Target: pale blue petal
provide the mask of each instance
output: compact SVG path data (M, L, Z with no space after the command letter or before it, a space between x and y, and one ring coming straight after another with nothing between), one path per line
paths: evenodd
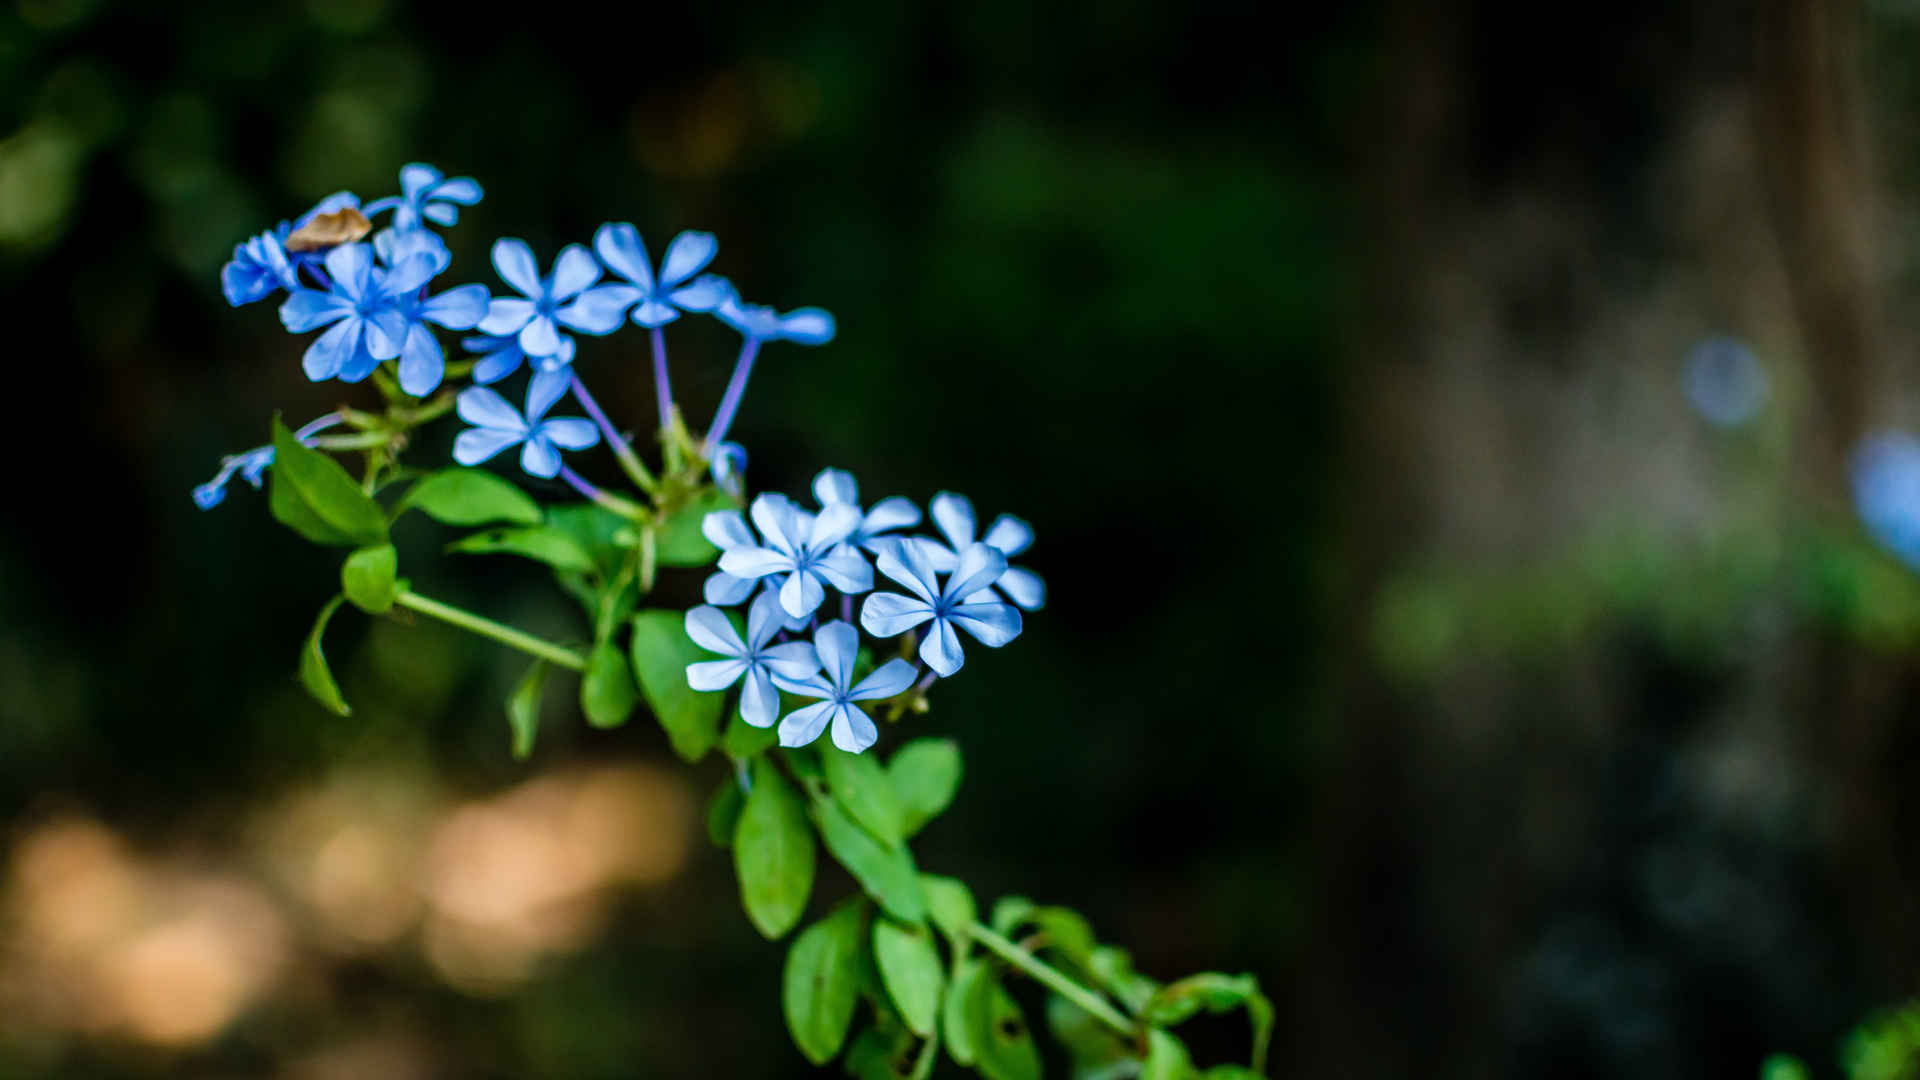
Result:
M906 588L931 606L939 597L938 585L921 545L908 541L886 545L876 559L877 569L883 574Z
M311 343L303 356L303 370L309 379L317 382L338 376L359 347L362 322L358 317L350 317L341 320Z
M828 724L834 712L840 707L834 701L822 701L793 711L780 721L778 729L779 742L783 747L794 748L807 745L815 741Z
M574 361L576 346L574 339L570 335L561 334L559 338L560 344L558 351L552 355L528 357L530 366L542 372L555 372L566 368Z
M496 391L483 387L471 387L461 391L456 400L456 411L458 416L470 424L522 434L528 429L519 413Z
M572 373L564 368L552 371L541 371L532 376L528 385L525 416L529 424L536 422L571 388Z
M476 362L471 374L475 382L484 385L499 381L518 369L525 357L524 351L518 347L517 338L485 339L506 342L503 346L495 349ZM468 339L464 344L471 350L474 346L474 339Z
M664 289L672 289L703 269L717 254L717 241L711 233L683 230L670 244L659 273L659 286Z
M433 334L422 325L415 324L409 328L401 354L398 374L401 390L416 397L424 397L439 386L444 376L444 354Z
M810 678L819 672L821 665L814 647L810 642L787 642L766 648L760 655L760 661L778 677L796 681Z
M541 431L545 438L562 448L575 451L587 449L597 444L600 436L597 427L588 419L573 417L560 417L547 420L541 425Z
M304 333L353 314L354 305L344 298L331 293L304 288L290 294L279 310L281 320L288 331L294 333Z
M552 299L557 302L568 300L592 286L600 278L601 266L586 247L578 243L569 245L561 251L555 262L550 293Z
M648 298L633 308L632 321L641 326L651 328L663 327L679 318L679 310L671 304L656 299Z
M935 496L930 505L931 515L936 526L956 553L964 549L975 541L976 518L971 502L965 496L943 491Z
M731 621L717 607L703 605L688 609L683 619L687 635L702 648L727 657L744 658L750 655L746 643L741 640Z
M594 237L594 250L609 269L635 283L645 292L651 292L655 286L649 257L636 228L628 223L608 223L601 226Z
M374 333L369 325L360 345L345 361L338 376L341 381L355 383L362 381L380 366L381 360L367 350L366 340Z
M849 688L858 649L858 633L851 624L836 620L822 626L813 634L813 643L822 667L823 678L833 687L843 691Z
M817 558L811 565L814 572L843 593L855 594L867 591L873 587L873 575L872 568L858 550L850 547L841 547Z
M421 163L409 163L401 168L400 179L403 196L409 202L418 201L420 197L442 179L442 173L432 166Z
M1019 555L1030 547L1034 538L1033 530L1027 522L1011 515L1003 514L996 519L981 541L998 549L1010 559Z
M1029 611L1041 610L1045 602L1045 586L1038 574L1024 568L1010 567L995 584L1015 605Z
M763 728L772 726L777 721L779 706L779 695L769 674L755 667L749 670L742 688L739 709L741 718L752 727Z
M808 615L816 611L825 598L825 589L821 581L810 573L795 572L788 575L780 590L780 600L788 615L795 617Z
M767 543L777 549L791 553L798 550L800 539L795 528L795 509L785 496L775 493L763 493L754 500L749 509L752 521Z
M735 606L752 594L758 579L744 578L723 572L717 572L707 578L703 586L703 597L707 603L724 606Z
M861 526L861 534L870 539L883 532L919 525L921 518L921 511L912 501L899 496L884 499L867 512Z
M558 320L570 328L580 332L598 335L608 334L623 325L627 308L642 295L636 287L625 285L607 285L588 290L569 305L556 313Z
M784 621L777 595L764 591L749 608L746 647L750 652L757 653L771 640L781 627Z
M861 525L861 515L859 507L845 503L834 503L824 507L814 520L805 540L807 548L815 552L824 551L843 541Z
M748 526L741 512L736 510L708 512L702 519L701 532L707 540L724 551L735 548L759 546Z
M486 334L499 336L514 335L533 318L537 309L532 301L503 297L492 297L485 315L477 325L477 329Z
M549 480L557 475L562 464L560 453L544 435L536 433L526 439L521 452L521 467L527 474Z
M963 600L992 585L1006 570L1006 557L997 549L983 543L975 543L961 550L957 566L948 580L942 594L946 598L957 601Z
M681 309L692 312L711 312L733 294L733 288L727 280L717 275L707 274L673 291L670 296L671 303Z
M340 244L327 252L323 259L328 274L334 284L336 292L356 300L363 296L369 283L374 262L374 255L369 245L362 243Z
M959 670L964 662L964 654L954 628L948 619L941 618L934 621L921 643L919 654L928 667L942 677L949 677Z
M477 465L491 458L503 450L519 442L522 436L514 432L496 428L470 428L459 433L455 439L452 456L457 463L467 466Z
M867 632L877 638L888 638L900 635L933 617L933 607L921 599L890 592L876 592L865 600L860 615L860 624Z
M947 617L949 621L989 647L1000 647L1019 635L1024 627L1020 612L1008 604L990 603L964 603L952 609Z
M844 705L835 711L831 725L831 738L836 747L847 753L861 753L877 741L877 730L871 718L861 709L855 706Z
M693 662L686 667L687 683L691 689L704 692L720 691L731 685L750 669L749 661L739 659Z
M723 552L718 564L724 572L740 578L756 579L775 573L791 572L795 564L789 555L770 548L753 547L735 549Z
M836 331L834 319L828 312L818 308L801 308L788 313L780 318L780 336L797 344L818 345L831 341Z
M451 262L451 253L438 235L428 230L398 231L387 228L373 237L376 254L381 261L393 266L412 258L423 256L429 258L434 275L447 269Z
M927 537L914 537L908 541L916 548L932 570L942 574L951 573L958 564L958 555L953 549L937 540Z
M844 470L828 468L817 474L813 482L813 491L818 502L824 506L835 504L858 504L858 490L855 478Z
M414 293L431 280L437 272L436 260L426 252L415 252L404 256L387 274L382 283L383 290L389 295L398 296Z
M903 659L897 658L890 660L870 674L847 694L849 700L872 700L892 697L905 691L913 684L917 676L917 670L913 664Z
M458 217L458 208L452 205L444 202L433 201L426 204L420 214L427 220L443 226L451 226L457 223Z
M431 198L438 200L445 200L467 206L474 205L483 198L483 189L472 177L452 177L437 185L431 193Z
M537 263L530 248L525 242L514 238L502 238L495 243L492 249L492 262L500 278L525 297L537 299L544 295Z
M537 313L519 332L518 340L521 347L530 357L541 357L552 356L560 350L561 341L555 321L549 316Z
M398 357L402 351L409 329L409 323L396 309L386 308L366 317L363 346L376 360L384 361Z
M450 289L429 299L420 307L419 318L453 330L473 330L490 312L490 298L486 287L476 284L467 284Z

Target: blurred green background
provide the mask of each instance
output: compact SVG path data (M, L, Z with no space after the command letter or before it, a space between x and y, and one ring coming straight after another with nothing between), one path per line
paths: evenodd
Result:
M546 256L607 220L632 220L655 245L683 227L719 234L719 269L758 302L831 308L841 335L826 349L770 348L737 424L753 489L800 491L821 466L852 469L868 497L954 490L1033 522L1051 601L1013 648L975 656L914 729L959 737L969 765L960 800L919 845L925 867L1082 910L1150 974L1251 970L1279 1002L1276 1076L1750 1076L1773 1049L1828 1064L1837 1038L1866 1008L1919 990L1914 701L1920 594L1909 572L1865 544L1845 503L1844 451L1870 426L1910 422L1916 273L1914 9L1902 3L1623 3L1574 12L1506 2L1381 0L1296 13L1238 3L634 6L614 13L364 0L186 6L21 0L0 13L0 249L19 435L0 552L0 1076L380 1078L803 1075L778 1011L780 957L740 915L728 855L705 844L698 813L724 766L681 767L649 724L596 733L555 693L532 762L512 762L501 703L523 665L440 626L339 617L328 646L355 715L334 719L292 680L296 650L335 582L336 558L287 534L246 487L204 515L187 498L225 454L262 442L273 410L304 420L361 392L307 381L269 306L227 308L216 275L235 243L342 187L378 198L408 160L479 178L487 195L449 234L457 280L487 280L490 241L519 235ZM402 562L422 590L563 638L583 631L537 567L434 555L444 535L412 522ZM1680 388L1686 351L1716 333L1752 347L1772 389L1758 418L1725 432L1689 410ZM733 358L725 329L697 319L671 331L676 386L696 425L717 400ZM581 366L617 418L652 415L642 335L585 344ZM1193 1029L1203 1062L1243 1045L1238 1020Z

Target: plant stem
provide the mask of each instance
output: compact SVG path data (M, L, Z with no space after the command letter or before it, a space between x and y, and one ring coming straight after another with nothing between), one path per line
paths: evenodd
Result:
M985 925L975 922L968 927L968 934L988 949L1061 995L1084 1011L1129 1039L1137 1035L1136 1027L1103 998L1016 945Z
M637 486L650 495L657 495L658 485L651 473L641 461L624 438L616 430L576 373L571 376L571 388L575 397L597 426L627 473Z
M654 377L660 429L664 432L670 428L673 400L668 372L666 350L662 328L650 328Z
M306 445L319 449L334 450L366 450L386 446L393 438L393 433L384 431L368 431L353 435L317 436L302 440Z
M569 467L562 464L559 475L578 492L602 507L636 522L646 521L650 515L643 507L631 501L609 493L581 477Z
M574 671L583 671L587 663L577 652L453 606L436 601L403 588L394 599L397 604L509 646Z
M720 443L724 441L737 412L747 384L760 343L758 338L746 337L733 373L703 443L703 456L711 459Z

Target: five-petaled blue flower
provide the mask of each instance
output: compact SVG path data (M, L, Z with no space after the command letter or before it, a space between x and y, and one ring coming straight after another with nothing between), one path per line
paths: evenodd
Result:
M628 223L605 223L598 229L594 238L594 250L609 270L633 283L618 295L621 308L633 303L632 322L647 328L659 328L677 319L681 310L704 313L713 309L731 290L724 280L712 274L694 278L714 257L718 245L711 233L684 230L672 240L656 277L645 246L636 228Z
M872 588L872 568L857 550L843 543L861 521L858 509L843 505L825 507L818 516L806 514L784 496L770 493L757 496L749 510L765 546L736 548L723 552L719 567L735 577L753 579L785 574L779 593L786 614L797 619L812 614L825 599L825 585L830 585L849 595Z
M803 307L781 314L771 307L743 302L729 285L725 294L713 307L714 314L745 337L758 341L783 340L805 345L820 345L830 342L836 334L836 324L832 315L820 307Z
M946 539L946 545L925 537L915 539L937 572L948 573L957 565L960 552L975 542L976 518L972 504L965 496L944 492L936 495L930 504L931 515L936 526ZM1029 611L1041 609L1045 601L1045 585L1037 574L1020 567L1008 567L1003 575L992 584L1017 606ZM1033 542L1033 530L1023 519L1002 513L979 541L998 550L1009 559L1023 553Z
M1005 557L998 549L980 542L964 548L943 589L938 583L924 546L906 539L887 543L876 561L880 572L909 589L913 596L877 591L866 600L861 612L861 626L877 637L895 637L931 620L919 650L920 658L942 678L959 671L965 659L955 628L963 629L989 648L1003 646L1022 631L1021 613L1008 604L972 598L989 587L1006 570Z
M411 163L402 168L400 174L402 195L375 200L364 208L368 216L389 209L393 210L392 227L399 233L421 228L422 219L444 226L457 223L459 207L475 205L484 196L480 185L470 177L444 178L439 170L427 164Z
M779 722L778 736L781 746L796 747L811 743L830 725L833 745L849 753L860 753L877 742L877 728L858 702L890 698L907 690L915 680L915 666L895 657L855 685L851 682L858 649L858 632L848 623L835 620L819 628L812 641L822 669L818 675L800 681L778 680L780 689L821 700L790 713Z
M784 623L775 594L763 593L749 609L747 637L744 641L727 617L716 607L704 605L690 609L685 616L686 633L701 647L729 659L690 663L685 671L690 688L700 691L720 691L744 678L739 706L741 718L753 727L771 727L778 718L779 698L773 677L796 682L816 676L821 666L812 643L797 641L774 645L769 644Z
M592 423L584 418L566 417L543 419L546 412L565 393L569 380L559 372L535 376L529 383L526 414L522 416L495 391L486 387L469 387L455 400L458 416L476 426L457 435L452 455L459 464L470 466L484 462L511 445L522 444L521 466L529 475L549 479L557 476L562 466L559 448L578 451L595 445L600 435Z
M520 239L504 238L493 244L492 261L499 275L524 298L494 297L478 328L487 335L517 335L518 344L528 357L550 357L561 353L564 340L558 327L601 336L619 327L623 313L602 290L626 288L622 286L593 287L600 277L601 267L585 247L574 243L562 250L549 277L542 279L530 247Z
M469 330L476 326L489 310L489 296L486 287L476 284L461 285L428 298L424 286L408 290L388 285L394 307L406 328L399 359L398 380L405 393L423 397L439 386L444 376L445 358L437 338L425 324L430 322L454 330ZM433 277L445 269L451 259L432 233L417 231L406 233L385 246L385 256L393 267L388 280L402 285L417 278L422 259Z
M860 523L846 541L878 555L881 543L890 543L893 539L883 535L894 530L913 527L921 522L921 513L918 507L905 497L893 496L882 500L864 514ZM851 474L843 470L830 468L821 471L814 479L813 490L822 506L847 505L860 510L857 483Z
M285 247L286 237L316 216L360 205L354 193L343 191L329 196L294 222L281 221L275 228L256 235L236 246L231 261L224 265L220 274L223 293L230 304L237 307L263 299L282 289L291 291L302 286L297 273L301 266L319 263L319 253L289 253Z
M398 356L407 333L407 323L394 304L394 293L418 291L434 274L433 262L421 257L383 274L376 269L373 250L365 243L348 243L330 249L323 260L331 285L326 291L302 287L293 291L280 309L281 320L290 332L299 333L334 324L310 345L303 359L303 369L310 380L317 382L336 377L349 383L365 379L381 362Z

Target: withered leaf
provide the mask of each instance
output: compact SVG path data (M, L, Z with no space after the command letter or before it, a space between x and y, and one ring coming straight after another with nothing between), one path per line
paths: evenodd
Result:
M359 240L372 230L371 222L356 208L346 207L331 213L317 215L289 235L284 246L290 252L316 251Z

